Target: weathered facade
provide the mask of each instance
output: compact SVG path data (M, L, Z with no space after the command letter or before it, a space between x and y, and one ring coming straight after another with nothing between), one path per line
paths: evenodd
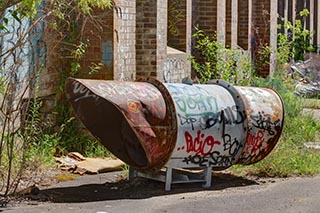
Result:
M309 17L303 20L306 28L313 32L311 43L320 50L320 3L316 0L264 0L258 1L248 0L242 1L234 0L115 0L116 8L112 11L96 11L95 15L99 16L100 28L95 23L88 21L85 25L83 38L89 42L86 51L80 63L79 77L100 79L133 81L141 77L153 77L163 82L180 82L183 78L191 75L191 67L188 57L194 54L194 41L192 37L196 25L209 34L216 33L218 41L225 46L247 52L249 56L254 59L258 47L262 44L266 44L274 48L270 58L271 64L267 67L259 67L261 76L266 76L271 72L275 72L275 51L277 44L277 24L281 23L278 14L286 20L293 22L300 17L298 12L306 7L310 12ZM43 44L40 48L45 48L45 69L41 72L40 89L40 95L46 101L47 109L54 105L53 99L59 86L59 82L62 77L62 73L68 69L68 57L63 55L65 47L56 45L60 35L44 25L39 25L40 29L36 30L35 42ZM99 63L103 64L97 72L90 73L90 68Z

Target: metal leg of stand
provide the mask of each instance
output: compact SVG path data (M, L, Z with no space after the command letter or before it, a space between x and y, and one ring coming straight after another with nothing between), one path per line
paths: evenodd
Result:
M137 173L133 168L129 167L129 179L135 177L137 177Z
M165 191L169 191L171 190L172 176L172 169L171 167L167 167L166 170L166 180L165 187Z
M211 187L212 171L212 167L206 167L204 170L204 176L205 184L203 184L203 188L209 188Z

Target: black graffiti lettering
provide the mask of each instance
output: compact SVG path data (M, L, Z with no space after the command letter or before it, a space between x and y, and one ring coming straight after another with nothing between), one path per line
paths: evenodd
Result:
M240 147L239 146L239 140L238 142L237 138L234 138L232 142L232 138L231 135L227 134L224 134L223 137L224 147L224 151L228 151L229 153L229 155L234 155L238 151Z
M197 119L195 118L189 117L185 117L180 114L178 114L179 119L181 127L182 126L183 126L187 124L187 125L191 125L192 130L194 130L194 123L198 122L197 121Z
M272 122L270 117L267 117L267 119L264 115L264 112L259 112L258 115L254 115L250 116L250 117L254 122L251 124L257 128L267 131L269 134L270 135L274 135L277 133L272 128L280 125L280 119L279 119L274 122Z
M228 107L216 113L212 113L212 115L207 116L205 120L205 118L201 119L202 125L202 126L204 129L208 129L216 125L216 124L220 124L222 123L225 125L239 124L243 123L246 118L246 114L238 110L239 108L238 106L234 106L232 107ZM236 112L236 116L235 117L234 112Z
M232 158L226 156L222 156L221 157L220 152L216 151L210 154L210 160L213 160L210 163L210 164L221 167L227 167L232 165Z
M228 167L232 165L232 159L231 157L223 156L217 151L213 151L215 152L210 153L205 156L195 155L193 156L189 155L189 156L184 158L182 162L183 162L189 165L189 164L193 164L200 167L212 166L217 167Z

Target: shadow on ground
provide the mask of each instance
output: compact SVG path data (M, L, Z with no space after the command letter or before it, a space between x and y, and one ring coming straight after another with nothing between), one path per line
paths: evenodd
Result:
M59 187L41 190L39 195L30 199L62 203L68 203L89 202L110 200L129 199L141 199L159 196L192 192L207 190L213 191L218 190L222 190L227 188L248 186L249 185L255 185L259 184L258 182L229 174L213 174L211 188L207 189L203 189L201 183L195 183L173 184L170 192L165 192L164 187L165 183L139 177L136 177L129 180L122 180L115 182L108 182L101 184L90 184L75 186Z

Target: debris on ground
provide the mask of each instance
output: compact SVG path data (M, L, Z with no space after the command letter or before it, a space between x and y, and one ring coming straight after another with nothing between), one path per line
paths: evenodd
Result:
M89 174L94 174L113 171L117 171L122 170L125 165L126 164L122 161L118 159L106 158L87 158L76 152L72 152L67 154L67 156L56 158L56 162L57 162L60 169L62 170L71 172L75 174L79 174L82 175L86 173Z
M296 85L295 91L294 93L300 96L308 98L312 98L317 97L320 93L320 55L313 53L308 53L306 56L307 59L304 61L298 61L292 64L291 65L291 72L288 74L293 77L296 77L296 73L300 79Z

